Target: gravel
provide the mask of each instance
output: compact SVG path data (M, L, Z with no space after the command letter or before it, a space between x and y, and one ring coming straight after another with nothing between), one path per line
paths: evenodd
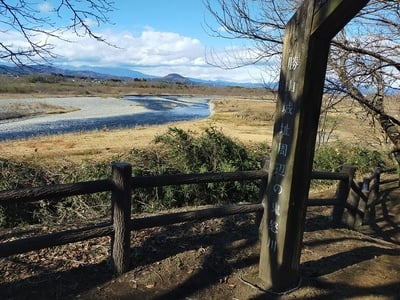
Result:
M130 96L130 100L124 98L82 97L46 98L6 99L0 99L0 140L26 137L41 134L54 134L71 131L90 130L105 127L113 128L145 124L156 124L161 122L187 120L189 114L194 116L190 118L208 117L209 113L208 99L201 97L159 96L151 96L144 98ZM42 109L47 105L61 107L69 111L65 113L47 113ZM35 113L27 113L27 108L34 110L37 103L41 104ZM13 114L20 118L10 118Z

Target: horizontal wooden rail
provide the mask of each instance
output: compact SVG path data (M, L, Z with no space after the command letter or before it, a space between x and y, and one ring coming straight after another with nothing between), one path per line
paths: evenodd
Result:
M372 180L376 179L377 176L381 174L388 173L392 173L397 171L397 169L395 168L385 169L377 168L370 176L365 178L367 180Z
M103 180L99 180L75 183L67 184L60 184L38 187L20 188L22 189L0 191L0 203L24 201L34 202L43 199L60 198L77 195L89 194L101 192L112 191L114 187L113 182L107 178ZM261 179L267 177L269 173L264 170L256 170L252 171L243 171L219 173L182 174L150 176L137 176L132 178L132 188L147 187L155 187L171 185L194 184L214 182L235 181L247 181ZM319 172L313 171L311 179L336 180L346 180L349 175L342 173Z
M0 204L8 202L28 201L31 202L37 201L42 199L59 198L77 195L89 194L101 192L110 191L113 189L113 184L111 180L106 179L104 180L100 180L76 183L68 184L61 184L51 185L40 187L35 187L25 188L13 190L8 190L0 191Z
M12 241L0 243L0 257L4 257L16 254L18 254L50 247L64 245L64 244L82 241L94 238L112 235L114 231L113 226L109 222L91 226L78 229L69 230L33 237L24 238Z
M311 179L318 180L348 180L349 176L347 173L326 172L317 171L313 171L311 175Z
M255 170L253 171L238 171L234 172L214 173L185 174L164 175L150 176L137 176L132 178L132 188L147 187L156 187L172 185L194 184L215 182L234 181L241 181L254 180L261 179L269 175L265 170Z
M313 199L308 199L307 204L307 206L332 206L337 205L340 203L340 199L334 198L311 198Z
M382 180L380 181L380 185L391 183L393 183L399 181L399 178L393 178L395 179L390 179Z
M44 248L63 245L69 243L77 242L93 238L112 235L115 232L111 223L103 223L98 225L90 226L83 228L70 230L33 237L23 238L18 240L6 242L0 244L0 257L4 257ZM130 230L136 230L185 222L190 221L197 221L221 217L238 214L242 214L255 212L263 210L263 204L229 205L183 212L165 214L153 216L132 219L130 222Z
M397 171L397 168L391 168L389 169L382 169L381 168L380 173L391 173Z
M232 215L249 213L261 211L263 210L263 206L260 202L259 204L228 205L223 205L223 206L204 209L166 214L147 217L139 218L131 219L130 230L136 230L179 223L196 220L197 221L208 219L217 218Z

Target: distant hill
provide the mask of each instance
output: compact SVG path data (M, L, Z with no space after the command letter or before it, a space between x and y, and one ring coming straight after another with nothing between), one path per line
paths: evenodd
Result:
M243 83L239 83L224 81L219 81L203 80L195 78L188 78L176 73L172 73L162 77L150 75L136 71L124 68L100 67L82 66L78 68L74 67L64 68L48 65L38 65L14 66L0 65L0 74L5 74L15 76L33 74L55 74L70 77L91 78L100 80L115 79L124 81L138 79L144 79L154 81L161 81L171 83L175 83L193 85L203 85L219 87L226 86L234 86L254 88L264 87L264 84Z
M5 74L17 76L19 75L40 74L55 74L64 76L69 77L74 77L91 78L103 80L109 79L113 78L123 80L131 79L131 77L125 76L121 76L97 72L90 70L81 69L75 70L46 65L37 65L15 66L10 66L0 65L0 74Z
M137 78L144 79L150 79L157 78L157 76L149 75L141 72L128 69L124 68L104 67L82 66L78 68L71 67L70 69L75 71L84 70L91 71L100 74L106 74L110 76L121 78L126 78L133 79Z
M190 80L190 79L183 76L179 74L173 73L172 73L157 79L158 80L170 83L176 83L192 85L196 83L195 82Z

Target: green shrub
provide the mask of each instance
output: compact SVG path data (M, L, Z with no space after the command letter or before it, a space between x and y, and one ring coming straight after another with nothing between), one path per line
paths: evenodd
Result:
M358 174L362 175L370 173L377 167L385 165L385 163L380 152L360 147L353 147L345 145L341 143L338 143L333 145L325 145L316 149L314 156L314 162L313 169L318 170L336 172L340 171L343 164L351 164L356 166Z
M79 218L86 220L88 219L109 216L110 206L110 197L104 193L80 195L70 197L63 199L49 199L32 202L11 202L0 205L0 226L14 226L22 224L62 222L71 221L75 220ZM39 163L27 161L23 162L15 162L8 160L0 160L0 190L7 190L41 186L63 183L71 183L109 177L110 175L110 164L101 164L86 162L80 165L69 163L58 165L44 166Z
M313 169L323 171L336 172L340 171L341 167L346 161L346 153L344 145L339 144L334 146L326 145L316 149L314 156Z
M250 153L244 146L228 137L213 127L207 128L201 135L196 135L191 131L186 131L176 128L169 128L167 132L156 137L154 143L160 147L152 153L144 156L138 155L138 150L134 150L136 161L132 164L136 167L136 175L146 173L146 175L214 172L232 172L242 170L250 170L260 168L261 156L254 148ZM136 210L150 210L192 205L214 204L221 203L255 200L258 192L258 183L221 182L223 183L213 183L189 185L160 187L151 190L145 189L135 192ZM141 166L141 170L137 170L137 166Z
M357 166L358 172L361 174L367 174L374 171L375 168L383 166L385 164L381 153L375 150L369 150L360 147L356 147L349 150L349 158L348 160L350 164Z
M178 172L186 171L197 172L214 172L253 169L260 163L254 162L245 147L239 143L234 141L213 127L205 129L203 134L197 137L190 131L186 131L176 128L169 128L167 133L158 136L154 139L156 144L161 144L167 149L168 159L166 163L177 169Z
M51 183L51 178L47 177L45 171L40 167L32 164L15 162L9 160L1 159L0 162L0 190L8 190L36 186L42 186ZM0 226L13 226L21 224L38 222L37 212L40 208L40 203L34 203L30 202L26 203L23 202L19 203L11 203L3 204L0 209Z

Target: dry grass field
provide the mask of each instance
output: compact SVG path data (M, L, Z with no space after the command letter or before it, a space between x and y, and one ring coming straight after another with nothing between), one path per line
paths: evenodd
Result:
M20 160L31 159L54 162L60 159L66 159L74 161L87 160L99 160L115 156L126 152L134 148L144 148L150 146L152 141L155 136L167 131L168 127L175 127L200 133L206 128L212 126L220 130L228 136L245 144L262 143L271 144L275 106L276 94L262 90L256 92L259 94L245 96L246 91L239 90L229 96L229 89L226 96L217 95L223 91L217 90L216 95L206 95L211 98L212 114L209 118L190 121L177 122L168 124L148 126L138 126L128 129L106 129L93 131L34 137L34 138L0 142L0 152L2 157ZM369 123L358 115L359 110L351 101L347 101L326 116L325 129L325 138L329 141L336 141L380 149L385 149L384 138L379 132L374 130ZM37 105L40 113L59 113L63 111L63 107L45 107ZM16 107L16 111L22 113L28 109L35 109L32 104L30 107ZM133 90L132 94L138 92Z

